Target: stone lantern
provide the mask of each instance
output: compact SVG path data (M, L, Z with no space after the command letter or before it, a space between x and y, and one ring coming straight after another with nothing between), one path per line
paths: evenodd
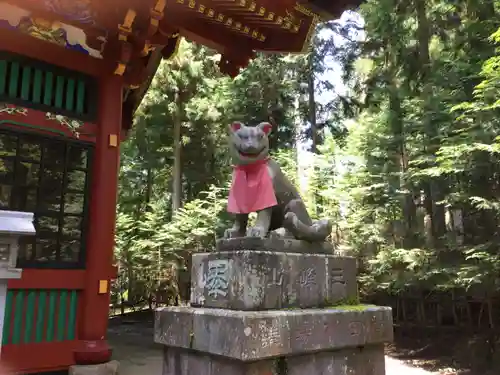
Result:
M18 252L18 245L20 236L35 235L36 231L33 223L34 217L33 213L10 211L0 211L0 343L2 342L2 338L4 319L8 279L20 279L23 271L16 267Z

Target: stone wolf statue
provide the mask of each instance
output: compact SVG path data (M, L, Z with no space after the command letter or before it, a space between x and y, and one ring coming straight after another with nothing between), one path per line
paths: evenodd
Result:
M332 226L329 220L312 221L308 213L305 205L297 190L283 173L279 165L269 157L269 136L273 126L265 121L254 127L248 127L240 122L234 122L229 127L229 146L234 165L232 183L228 201L228 211L236 215L233 227L225 232L225 238L256 237L265 238L271 231L275 236L293 238L310 242L323 242L330 235ZM257 218L255 226L247 229L248 215L252 212L257 212Z

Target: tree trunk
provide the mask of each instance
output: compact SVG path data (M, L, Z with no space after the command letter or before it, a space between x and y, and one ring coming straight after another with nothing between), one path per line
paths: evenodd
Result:
M403 222L404 230L402 247L410 248L415 246L414 239L414 235L417 230L416 209L412 187L405 181L405 174L407 170L406 139L403 122L402 120L403 116L400 97L398 92L399 88L395 81L393 82L390 89L389 104L391 112L390 119L390 123L392 135L392 143L391 148L394 150L395 160L393 160L394 166L398 168L399 177L391 178L393 185L397 186L399 190L403 189L410 192L401 198L401 203L403 214ZM395 68L397 63L393 62Z
M152 195L153 181L153 175L152 168L149 166L148 165L147 172L147 181L145 201L146 206L146 210L148 210L148 206L150 203Z
M124 291L123 283L120 283L120 297L118 303L119 301L120 307L120 314L123 316L125 313L125 302L124 295L125 289Z
M317 126L315 94L315 86L314 63L314 51L311 49L308 59L308 94L309 120L311 128L311 137L312 143L311 148L311 152L315 154L317 153L317 147L318 143L317 136Z
M422 119L429 146L427 152L434 155L438 150L440 145L438 137L437 128L433 123L429 114L433 114L432 101L432 82L430 82L430 66L431 62L429 49L430 41L430 27L426 12L426 5L425 0L415 0L415 6L418 24L417 28L419 55L423 84L421 96L424 101L424 115ZM431 219L432 235L432 242L435 246L440 247L441 241L446 232L445 213L444 205L438 203L444 199L443 187L444 181L440 178L430 178L425 184L424 188L425 192L425 207Z
M182 124L182 102L180 94L176 94L177 112L174 122L174 157L173 176L172 199L172 216L174 216L177 210L181 208L182 198L182 164L181 166L182 148L181 132Z
M313 162L313 176L316 181L319 172L315 158L318 151L318 140L317 117L317 111L315 97L315 83L314 60L314 50L312 46L308 58L308 77L307 81L308 87L308 115L311 128L311 151L313 154L312 164ZM318 207L320 203L320 197L316 188L311 196L313 200L312 208L315 211L310 213L316 217L319 213Z
M129 302L133 300L135 297L134 292L135 294L134 277L134 273L132 264L133 264L132 260L132 256L131 252L127 249L126 256L127 269L128 283L128 298L127 298Z

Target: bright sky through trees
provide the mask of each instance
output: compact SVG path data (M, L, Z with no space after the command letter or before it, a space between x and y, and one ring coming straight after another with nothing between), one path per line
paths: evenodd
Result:
M336 95L341 94L345 94L347 88L342 79L342 66L330 56L324 60L328 68L326 72L320 75L317 79L328 81L334 85L335 91L325 91L317 93L316 99L319 103L324 104L328 103ZM307 169L311 166L312 154L305 149L310 145L310 140L304 142L300 140L297 143L299 164L298 164L301 188L304 189L307 185ZM345 11L342 15L338 22L345 25L348 21L355 22L359 25L363 25L364 21L358 13L351 11ZM327 29L320 31L320 38L325 39L333 38L335 46L341 46L346 42L344 37ZM357 37L358 40L363 40L365 36L363 31L359 31ZM339 173L343 173L342 160L338 160ZM300 128L304 128L303 124Z

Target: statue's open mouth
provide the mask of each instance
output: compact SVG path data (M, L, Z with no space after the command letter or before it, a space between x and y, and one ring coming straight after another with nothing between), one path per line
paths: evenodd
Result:
M266 148L263 148L255 152L245 152L238 150L238 151L241 156L248 157L256 157L260 155L264 150Z

